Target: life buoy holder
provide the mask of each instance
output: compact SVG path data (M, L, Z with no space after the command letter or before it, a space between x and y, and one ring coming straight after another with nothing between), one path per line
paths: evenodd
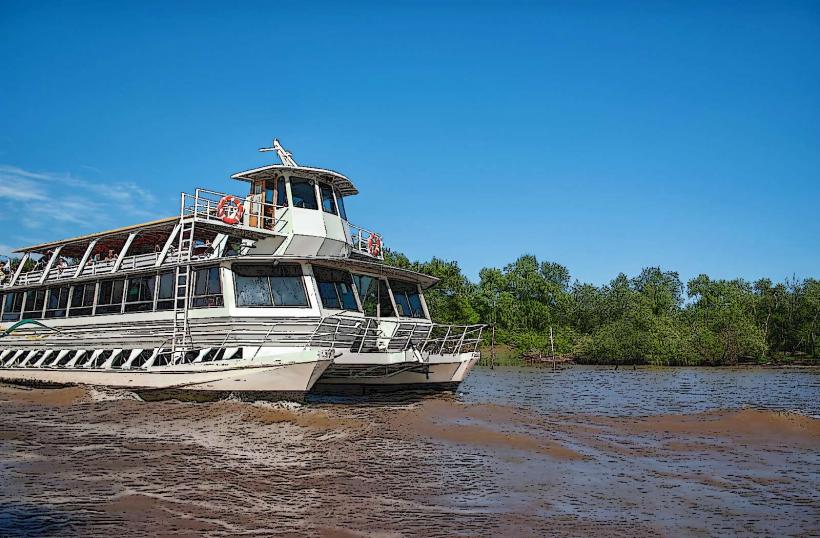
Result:
M217 206L217 217L221 219L224 223L234 225L241 222L244 212L244 206L242 202L238 197L230 195L225 195L219 202Z
M372 233L368 239L368 252L374 257L378 257L381 255L382 247L382 242L379 236Z

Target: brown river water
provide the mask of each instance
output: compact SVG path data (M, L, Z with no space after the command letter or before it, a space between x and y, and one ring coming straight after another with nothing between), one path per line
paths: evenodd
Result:
M208 403L142 402L129 393L81 388L27 389L0 385L0 535L163 536L241 535L330 536L597 536L818 535L820 527L820 369L618 369L575 366L561 371L507 368L476 369L456 394L408 394L376 398L316 398L304 405L230 401Z

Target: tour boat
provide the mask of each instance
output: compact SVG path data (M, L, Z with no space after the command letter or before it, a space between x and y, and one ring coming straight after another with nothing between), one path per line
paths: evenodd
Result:
M259 150L276 152L282 162L238 173L231 178L250 184L246 197L197 188L193 193L182 193L179 216L20 249L16 268L6 262L2 275L0 317L4 324L0 337L0 381L42 385L84 384L129 389L145 397L219 398L229 394L252 399L284 398L302 400L308 392L364 392L403 388L455 389L478 360L482 327L433 324L422 292L437 282L432 276L385 264L382 236L349 223L343 198L359 193L347 176L328 169L300 166L276 139L272 147Z

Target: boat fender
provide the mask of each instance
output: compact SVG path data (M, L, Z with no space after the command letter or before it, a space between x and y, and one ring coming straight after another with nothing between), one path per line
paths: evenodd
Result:
M378 258L381 253L382 247L382 243L380 237L374 234L369 236L368 243L368 250L371 255Z
M244 212L244 206L238 197L230 195L225 195L219 202L217 206L217 217L227 224L237 224L241 222ZM234 211L230 211L228 204L234 207Z

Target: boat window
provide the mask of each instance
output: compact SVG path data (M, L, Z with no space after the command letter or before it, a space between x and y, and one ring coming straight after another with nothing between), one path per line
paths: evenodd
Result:
M365 314L369 316L386 317L395 317L395 312L390 297L386 282L378 278L366 275L360 275L354 274L353 279L358 290L361 301Z
M29 290L26 295L23 317L25 319L41 319L43 314L43 309L45 305L45 289L39 289L37 290Z
M174 308L174 283L175 275L173 271L160 273L158 285L156 310L169 310Z
M4 306L2 319L5 321L16 321L20 319L20 317L23 305L23 292L15 292L5 295Z
M297 264L262 265L241 264L234 266L236 298L237 306L293 306L304 307L309 306L303 281L301 267Z
M299 208L318 210L318 208L315 189L312 181L301 179L291 179L291 191L294 207Z
M418 286L411 282L392 280L389 281L400 316L419 318L425 318L424 310L422 306Z
M356 300L353 293L352 280L350 273L346 271L314 266L313 269L319 290L323 306L330 309L359 310Z
M209 267L205 268L197 269L194 274L194 291L192 299L192 307L196 308L207 307L223 307L222 289L219 274L219 267Z
M115 280L101 281L99 285L97 297L97 305L95 314L103 314L120 313L122 308L124 285L124 279Z
M128 285L126 290L125 307L125 312L141 312L152 311L153 307L155 284L156 277L152 275L140 276L128 278Z
M321 183L320 184L320 191L322 202L322 210L327 213L330 213L336 215L337 213L336 204L334 199L333 190L331 186Z
M72 289L71 302L68 314L69 317L78 316L87 316L92 314L96 284L94 283L75 285Z
M276 198L276 207L288 207L288 201L286 191L286 183L285 178L281 177L276 179L276 190L277 194Z
M68 300L70 288L68 287L61 287L59 288L53 288L49 289L45 315L46 318L58 318L65 317L67 313Z
M343 198L339 191L335 189L336 200L339 210L339 214L343 220L347 220L346 211Z

